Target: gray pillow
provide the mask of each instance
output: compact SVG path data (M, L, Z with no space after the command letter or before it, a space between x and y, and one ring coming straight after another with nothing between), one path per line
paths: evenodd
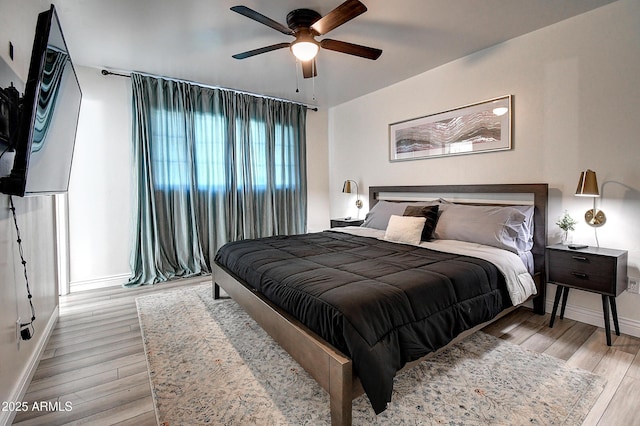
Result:
M441 212L433 236L438 239L448 239L465 241L497 247L517 253L529 251L532 245L527 224L527 216L521 211L513 207L489 206L478 206L454 204L443 204L439 206Z
M524 251L529 251L532 249L534 242L534 211L535 207L532 205L514 205L512 207L520 211L524 214L526 218L523 224L522 229L522 234L517 238L521 243L525 249Z

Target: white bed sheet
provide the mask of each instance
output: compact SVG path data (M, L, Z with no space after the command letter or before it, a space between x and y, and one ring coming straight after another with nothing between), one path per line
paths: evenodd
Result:
M516 306L524 302L531 296L537 294L536 284L523 261L517 254L506 250L480 244L454 240L434 240L427 242L421 242L419 246L438 251L449 253L475 257L488 261L495 265L504 276L512 304ZM331 230L384 240L385 231L371 228L349 226L347 227L334 228Z

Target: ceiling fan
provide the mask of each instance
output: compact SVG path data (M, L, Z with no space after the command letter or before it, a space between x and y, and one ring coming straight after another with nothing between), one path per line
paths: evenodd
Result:
M245 6L233 6L231 10L270 27L287 35L294 36L295 40L289 43L285 42L264 47L233 55L235 59L243 59L283 48L289 47L296 58L301 61L304 78L309 78L317 75L317 71L315 58L320 48L331 50L365 58L375 60L381 55L382 50L369 47L331 39L315 40L316 36L324 35L332 30L367 11L366 6L358 0L347 0L324 16L313 10L307 9L297 9L289 12L286 18L287 27Z

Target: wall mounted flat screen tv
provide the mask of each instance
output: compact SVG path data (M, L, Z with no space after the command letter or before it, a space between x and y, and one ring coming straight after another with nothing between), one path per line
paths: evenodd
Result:
M54 6L52 4L50 9L39 14L37 24L27 82L22 100L17 135L14 139L15 155L13 166L9 175L0 178L0 192L20 196L67 193L70 175L82 94L80 87Z

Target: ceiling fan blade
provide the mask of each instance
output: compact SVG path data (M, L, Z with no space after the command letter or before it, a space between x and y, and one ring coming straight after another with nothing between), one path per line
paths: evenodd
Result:
M317 21L310 28L318 35L322 35L327 33L348 21L367 11L366 6L358 0L347 0L339 6Z
M252 50L237 54L231 56L236 59L243 59L275 50L288 47L290 46L290 43L280 43L272 45Z
M309 78L317 76L317 64L315 59L307 61L301 62L302 66L303 76L305 78Z
M256 21L270 27L287 35L294 35L294 32L289 28L245 6L240 5L238 6L234 6L229 9Z
M382 52L382 50L365 46L329 39L325 39L320 42L321 47L330 50L374 60L378 59Z

